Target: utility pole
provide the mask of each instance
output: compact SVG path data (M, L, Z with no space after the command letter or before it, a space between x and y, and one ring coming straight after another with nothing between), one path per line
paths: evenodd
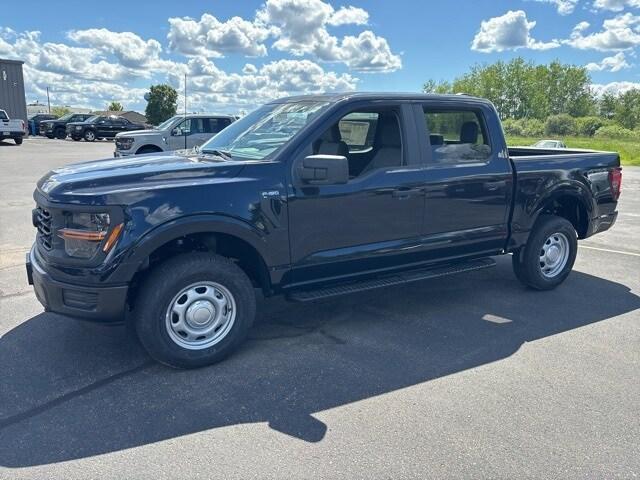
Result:
M185 72L184 81L184 117L186 123L187 115L187 75ZM184 145L185 151L187 148L187 136L186 131L187 130L183 129L184 133Z
M50 115L51 111L50 101L49 92L49 88L47 85L46 90L47 94L48 112Z

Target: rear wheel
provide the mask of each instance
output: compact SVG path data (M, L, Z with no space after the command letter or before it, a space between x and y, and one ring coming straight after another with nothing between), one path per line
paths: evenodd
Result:
M66 137L66 132L64 128L59 128L55 130L55 138L60 139L65 139Z
M83 136L86 142L91 142L95 141L96 137L95 133L91 130L86 130Z
M513 254L512 263L517 278L524 284L532 288L540 290L549 290L555 288L565 280L571 271L574 264L577 252L577 234L572 224L566 219L551 215L543 215L537 221L526 245L521 249Z
M244 272L229 259L206 253L193 253L178 256L168 260L157 267L143 285L134 306L133 319L138 338L150 355L159 362L178 368L192 368L212 364L223 359L239 346L246 336L255 316L255 294L251 282Z
M21 145L23 142L23 138L15 138L14 140L16 145Z

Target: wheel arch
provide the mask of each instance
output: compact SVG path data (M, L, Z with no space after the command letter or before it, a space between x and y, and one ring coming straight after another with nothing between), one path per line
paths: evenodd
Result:
M589 233L593 208L592 202L588 201L590 192L586 192L584 187L574 186L564 186L553 190L539 200L536 206L532 220L532 226L542 214L552 214L566 219L572 223L580 239L587 237Z
M149 151L144 153L150 153L163 152L163 149L158 146L154 144L153 144L148 143L143 145L137 149L135 155L143 153L142 150L146 149Z
M123 263L124 270L123 275L133 285L132 294L135 295L135 285L140 283L148 272L157 264L180 253L195 251L208 251L233 259L251 280L255 287L262 289L267 295L272 288L269 272L270 259L260 234L248 224L236 219L213 216L198 216L198 218L188 217L162 225L149 232L132 247L130 256Z

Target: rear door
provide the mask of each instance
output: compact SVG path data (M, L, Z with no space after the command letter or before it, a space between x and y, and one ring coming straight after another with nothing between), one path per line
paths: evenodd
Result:
M495 111L485 104L464 106L459 101L446 103L423 103L417 107L418 126L426 146L423 151L426 161L426 192L425 219L423 232L425 246L434 258L439 258L498 253L505 245L508 234L508 220L513 184L512 169L501 139L501 130L492 132L488 127L490 119L496 119Z
M424 187L425 174L416 140L415 124L411 104L398 103L372 104L364 103L342 109L324 123L309 140L300 155L294 158L289 200L290 242L294 281L298 284L387 270L417 261L412 250L418 245L424 214ZM307 185L296 178L296 168L304 157L312 154L324 154L348 156L350 177L349 183L336 185Z

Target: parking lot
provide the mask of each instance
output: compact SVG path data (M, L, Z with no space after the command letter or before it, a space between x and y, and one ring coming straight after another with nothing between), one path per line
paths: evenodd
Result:
M282 298L259 300L258 319L249 340L237 354L219 365L192 371L176 371L152 362L120 327L106 327L44 314L25 278L24 258L36 233L30 223L34 183L49 169L79 160L112 157L113 142L91 143L29 138L19 148L11 142L0 143L0 445L0 478L263 478L267 477L504 478L636 478L640 472L640 168L624 168L620 216L613 230L582 242L574 272L562 286L549 293L524 289L512 274L510 257L497 258L497 268L306 304L286 303Z

